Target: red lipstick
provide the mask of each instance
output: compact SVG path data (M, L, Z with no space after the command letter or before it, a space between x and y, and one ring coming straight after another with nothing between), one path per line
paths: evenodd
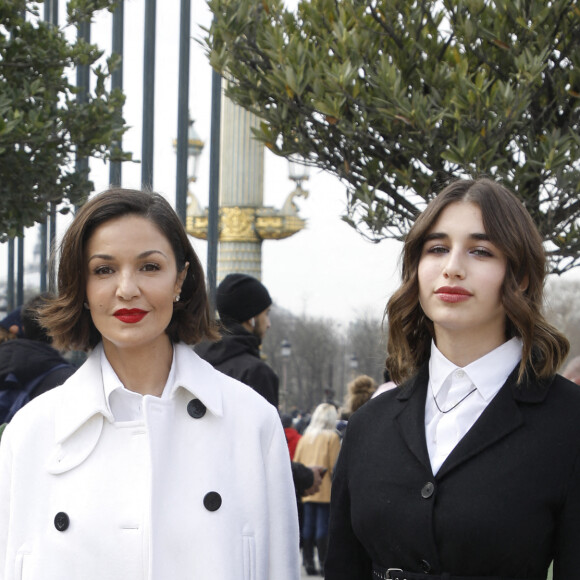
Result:
M450 303L454 303L463 302L469 299L473 295L469 291L461 287L455 286L445 286L437 289L435 293L442 301Z
M120 309L114 312L114 316L121 321L125 323L136 323L142 320L149 312L139 309Z

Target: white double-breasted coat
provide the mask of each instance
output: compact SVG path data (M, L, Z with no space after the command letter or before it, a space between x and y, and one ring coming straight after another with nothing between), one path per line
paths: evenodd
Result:
M100 363L100 344L67 383L33 400L19 412L5 430L0 446L0 580L295 580L299 578L298 528L289 456L277 410L248 387L220 373L199 358L187 345L175 345L176 374L169 398L144 397L143 401L144 421L115 423L105 400Z

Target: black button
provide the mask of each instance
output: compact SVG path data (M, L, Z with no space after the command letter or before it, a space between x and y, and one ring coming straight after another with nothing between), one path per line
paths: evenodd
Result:
M54 524L56 529L61 532L65 531L70 525L70 520L67 514L63 512L56 513L54 520Z
M426 499L431 497L433 495L435 487L434 486L432 482L428 482L422 487L421 492L422 497Z
M204 416L206 412L206 408L204 404L198 399L193 399L188 403L187 410L188 414L193 418L199 419Z
M213 491L207 493L204 498L203 502L205 508L209 511L214 511L218 510L221 506L222 502L222 498L218 492Z
M423 559L420 563L423 572L428 573L431 571L431 566L429 562Z

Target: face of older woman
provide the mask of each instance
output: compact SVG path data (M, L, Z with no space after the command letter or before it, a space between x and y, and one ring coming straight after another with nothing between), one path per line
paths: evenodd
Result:
M505 311L501 298L501 289L506 271L506 257L488 238L485 231L479 206L470 202L456 202L444 209L436 222L426 236L418 270L420 302L424 312L434 325L437 346L441 349L442 344L460 341L465 344L476 343L485 354L505 342Z
M180 291L188 267L178 274L175 256L169 241L151 221L140 216L128 215L105 222L95 229L87 243L85 264L87 277L86 298L94 324L101 334L105 348L142 348L162 345L167 346L169 339L165 332L173 314L173 304Z

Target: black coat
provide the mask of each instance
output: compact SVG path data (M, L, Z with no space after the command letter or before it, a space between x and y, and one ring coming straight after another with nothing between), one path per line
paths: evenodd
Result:
M554 580L580 580L580 387L559 376L543 383L533 382L517 387L515 370L473 426L453 450L436 475L432 474L425 436L424 413L429 371L426 365L417 376L399 388L385 393L365 404L349 421L333 484L331 503L330 545L326 565L326 580L370 580L372 563L421 573L518 578L545 578L550 561L555 560Z
M195 347L196 353L218 370L229 376L238 380L251 387L277 408L279 397L279 379L270 366L260 358L260 338L250 333L242 326L238 324L234 324L221 331L222 337L220 341L214 343L204 342Z
M0 343L0 383L8 375L12 373L18 378L21 384L25 384L36 377L59 365L67 364L67 362L56 349L49 344L34 340L19 338ZM35 389L31 396L33 398L65 382L76 370L71 364L48 373Z

